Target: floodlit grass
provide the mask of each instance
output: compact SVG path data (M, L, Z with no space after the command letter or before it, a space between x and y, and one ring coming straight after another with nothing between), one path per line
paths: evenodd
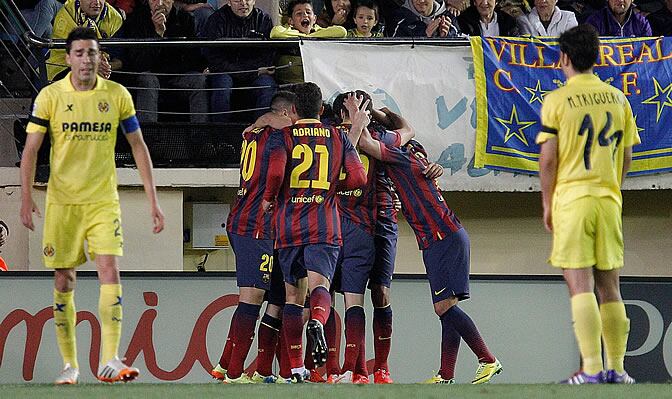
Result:
M605 385L597 386L568 386L545 384L521 385L497 384L476 386L466 385L439 385L397 384L386 386L358 386L346 385L332 386L320 384L292 385L256 385L232 386L221 384L137 384L122 385L83 384L76 386L57 387L44 384L0 385L0 398L62 398L66 399L89 398L188 398L192 399L214 397L280 399L284 398L345 399L365 398L388 399L447 398L451 399L466 398L509 398L513 399L536 398L606 399L627 398L639 399L652 398L672 398L672 384L642 384L631 386Z

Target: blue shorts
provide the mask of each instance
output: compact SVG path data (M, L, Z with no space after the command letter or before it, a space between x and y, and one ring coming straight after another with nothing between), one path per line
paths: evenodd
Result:
M279 306L283 306L286 302L285 295L285 288L283 276L281 268L278 264L273 269L271 276L270 290L266 291L264 299L270 304ZM277 253L276 258L277 260Z
M343 243L338 260L333 285L334 290L341 292L364 294L375 257L374 237L369 234L358 225L347 218L342 218L341 220Z
M235 255L236 267L236 275L238 287L252 287L267 290L271 289L271 276L275 262L274 245L274 241L270 240L256 239L231 233L228 236Z
M434 242L426 249L422 251L422 255L430 285L433 304L453 296L460 300L469 299L470 244L469 237L465 229L461 229L439 241Z
M340 246L322 243L283 248L278 250L278 258L284 277L285 282L295 285L298 280L307 276L307 271L309 270L317 273L332 281L336 265L340 250Z
M398 231L398 224L390 222L376 222L376 233L374 238L375 252L375 259L373 267L370 273L370 279L369 288L373 284L382 285L389 288L393 277L397 247Z

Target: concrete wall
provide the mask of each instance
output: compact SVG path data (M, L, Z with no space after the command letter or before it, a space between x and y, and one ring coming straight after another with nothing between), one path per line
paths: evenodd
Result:
M207 250L193 249L190 242L182 244L182 230L192 228L190 205L194 202L215 202L232 203L236 189L232 187L212 187L214 180L230 186L236 179L236 169L190 170L156 170L156 181L160 188L160 197L168 222L167 230L159 236L152 236L149 230L146 203L136 171L131 169L118 169L119 174L127 253L122 264L123 270L179 270L194 271L207 253L206 271L235 271L235 259L230 249ZM472 246L472 272L488 274L558 274L556 270L545 264L550 251L551 236L545 232L541 223L540 193L531 192L520 193L482 192L446 192L444 196L470 234ZM672 257L672 190L624 191L625 275L642 276L672 276L672 268L669 261ZM20 203L18 185L18 168L5 168L12 173L0 173L0 188L4 187L4 195L0 195L0 219L11 220L13 224L11 240L2 250L2 255L7 261L8 245L12 246L14 266L16 271L26 268L24 259L29 258L30 270L41 270L39 233L27 235L17 216ZM424 268L414 236L409 226L401 221L396 273L424 273ZM32 248L28 257L28 249L19 250L23 246ZM43 194L37 194L38 201L43 200Z

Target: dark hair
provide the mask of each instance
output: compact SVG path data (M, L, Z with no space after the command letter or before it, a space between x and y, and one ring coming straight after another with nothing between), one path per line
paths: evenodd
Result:
M295 93L285 90L280 90L275 93L272 98L270 104L271 108L275 108L282 107L291 108L291 105L295 105L297 97Z
M348 95L353 94L363 97L363 103L367 100L371 100L371 96L366 92L361 90L352 91L341 93L335 98L332 104L333 112L340 121L342 111L347 113L347 109L345 108L344 103ZM367 110L372 111L372 101L370 101Z
M559 44L561 52L567 54L574 68L579 72L586 72L595 65L599 52L599 39L598 34L593 26L586 24L581 24L562 33L559 38Z
M75 27L68 35L66 41L66 53L70 52L73 42L79 40L94 40L98 44L98 38L96 34L95 30L85 27Z
M297 97L295 105L296 111L300 118L313 118L317 119L322 105L322 93L320 88L314 82L306 82L295 85L293 89Z
M313 5L311 0L290 0L287 5L286 10L286 16L291 17L293 13L294 9L297 5L305 4L309 4L312 6ZM312 11L315 13L315 10Z
M324 2L324 6L327 14L330 20L334 17L335 13L331 0L325 0ZM349 12L347 16L346 17L345 23L347 23L351 21L354 16L354 12L355 6L354 8L353 0L351 0L351 7Z
M353 19L356 15L356 12L358 7L366 7L374 10L376 21L379 21L380 19L379 7L376 1L372 0L358 0L353 4L352 11L352 15Z

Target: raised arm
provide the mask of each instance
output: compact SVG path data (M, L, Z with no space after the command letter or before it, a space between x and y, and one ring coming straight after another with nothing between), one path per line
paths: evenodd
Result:
M372 118L389 130L393 130L399 133L401 140L400 144L402 146L415 137L415 132L412 127L405 118L404 118L385 107L378 110L372 111Z
M125 135L131 147L134 159L139 171L146 195L150 203L152 220L153 220L153 233L160 233L164 228L164 216L158 202L158 199L153 177L153 168L151 159L146 145L143 138L139 127L132 132Z

